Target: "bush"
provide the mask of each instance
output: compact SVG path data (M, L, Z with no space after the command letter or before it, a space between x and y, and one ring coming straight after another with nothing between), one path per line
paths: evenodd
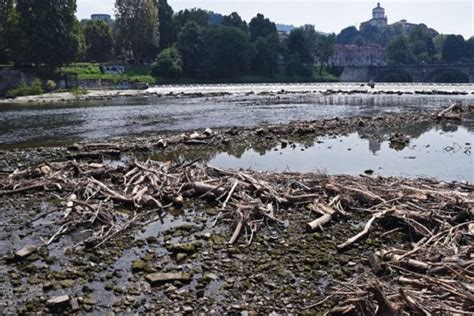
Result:
M48 80L46 84L47 88L48 91L51 92L57 89L57 84L53 81L52 80Z
M16 97L34 95L39 95L44 93L43 89L42 88L41 82L39 79L35 79L32 84L33 85L29 86L23 81L16 87L8 91L7 94L8 97Z
M176 78L180 77L183 72L183 62L178 50L175 48L169 48L162 51L158 56L156 65L152 69L152 73L155 77Z

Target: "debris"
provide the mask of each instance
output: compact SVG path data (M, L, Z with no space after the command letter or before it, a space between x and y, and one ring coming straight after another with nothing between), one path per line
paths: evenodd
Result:
M20 250L15 253L17 257L21 259L24 258L25 258L34 253L38 250L38 247L33 245L27 245Z
M439 120L445 119L450 120L461 120L461 116L462 112L464 112L461 101L456 101L453 103L447 108L439 112L435 117Z
M53 308L68 307L66 306L70 305L70 297L67 295L61 295L63 296L58 296L50 298L46 303L48 307Z
M181 272L176 272L174 273L154 273L146 275L145 278L147 281L153 285L170 282L177 281L190 282L192 279L192 275L191 273Z

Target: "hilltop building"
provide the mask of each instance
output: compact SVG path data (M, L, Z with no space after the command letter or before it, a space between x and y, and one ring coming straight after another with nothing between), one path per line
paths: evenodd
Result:
M91 16L91 20L94 21L103 21L107 23L111 23L112 21L112 19L110 15L106 14L92 14Z
M381 66L387 64L386 52L385 48L379 45L375 44L369 44L364 46L350 45L336 45L335 53L332 57L329 62L332 65L341 67L350 66Z
M388 25L388 19L386 15L385 14L385 9L379 5L381 4L377 2L377 7L372 10L372 19L361 24L361 28L368 26L379 27L383 27Z

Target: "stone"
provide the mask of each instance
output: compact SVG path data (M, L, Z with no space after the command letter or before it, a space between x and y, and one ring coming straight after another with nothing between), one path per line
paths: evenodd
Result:
M48 307L55 308L60 307L64 307L70 304L70 297L67 295L61 295L63 296L58 296L50 298L46 303Z
M80 307L77 299L75 298L74 297L71 301L71 311L74 312L78 312L80 309Z
M171 244L166 246L167 250L174 253L191 253L195 252L198 248L202 246L202 243L199 241L192 241L194 242L185 243Z
M146 275L145 278L149 283L154 284L166 283L168 282L177 281L190 282L192 279L192 275L191 273L181 272L173 272L169 273L154 273Z
M189 139L194 140L195 140L201 137L201 135L197 132L192 133L189 137Z
M147 267L147 265L144 261L140 260L134 260L136 261L132 261L132 271L135 272L145 271Z
M38 250L38 247L33 245L27 245L20 250L15 253L18 258L25 258L34 253Z
M208 128L204 131L204 135L208 136L208 137L213 135L213 133L214 133L212 129Z

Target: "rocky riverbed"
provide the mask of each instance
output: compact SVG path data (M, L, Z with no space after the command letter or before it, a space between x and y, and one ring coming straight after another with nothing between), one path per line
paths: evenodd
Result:
M217 169L205 164L210 153L258 146L268 148L312 141L319 136L342 135L357 132L364 137L375 137L383 129L391 129L393 146L405 146L408 134L395 133L420 122L456 125L458 121L438 120L429 112L383 114L377 117L351 117L242 128L204 129L193 132L171 133L135 138L127 137L98 143L84 142L68 146L6 149L0 152L0 225L0 307L4 313L91 313L95 314L144 312L165 313L318 313L348 311L370 312L387 294L391 299L391 309L409 311L429 301L435 312L473 311L467 288L463 288L467 247L472 241L472 214L473 188L471 184L449 183L434 180L387 178L366 174L359 177L293 173L264 173ZM392 255L402 256L429 265L413 269L403 261L397 262ZM438 271L426 272L449 261L457 275ZM409 300L394 294L398 284L404 284ZM308 231L308 225L320 217L330 216L328 222L321 222ZM374 220L369 233L348 242ZM446 278L457 278L460 287L445 286ZM444 238L444 247L432 245L439 239L426 237L439 235ZM429 277L436 277L442 285L439 293ZM460 120L470 116L473 108L465 107ZM421 279L425 284L425 296L417 291ZM383 282L380 287L359 280ZM409 278L411 286L400 281L400 277ZM424 250L409 254L420 245L424 245ZM395 250L390 257L379 252ZM136 189L121 186L132 182ZM192 181L205 181L206 187Z

